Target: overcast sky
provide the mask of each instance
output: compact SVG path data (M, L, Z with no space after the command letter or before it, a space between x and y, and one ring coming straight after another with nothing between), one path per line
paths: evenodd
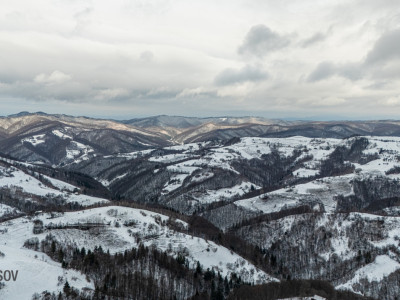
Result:
M0 116L25 110L102 117L124 118L162 114L196 116L254 115L275 118L358 119L399 118L400 106L400 4L394 0L274 0L220 0L216 1L168 0L15 0L0 2Z

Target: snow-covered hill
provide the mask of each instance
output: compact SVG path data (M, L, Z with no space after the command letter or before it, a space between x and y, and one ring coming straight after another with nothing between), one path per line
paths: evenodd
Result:
M186 143L216 141L222 141L227 142L233 138L254 137L280 137L303 136L319 138L345 138L355 135L399 136L400 128L400 123L396 121L335 122L310 122L275 120L253 117L192 118L161 116L123 121L95 119L62 115L51 115L43 113L25 113L19 114L7 117L0 117L0 151L16 158L31 162L60 165L64 165L87 160L97 155L107 155L121 152L125 153Z
M332 213L325 213L321 214L308 214L289 216L276 220L242 227L236 231L243 238L268 250L270 257L274 257L277 264L284 261L289 273L296 278L310 278L327 280L335 284L338 289L352 290L357 293L374 297L380 299L386 298L391 299L400 292L400 287L396 282L400 273L400 256L398 250L398 242L400 234L400 219L396 217L380 216L363 213L337 214Z
M84 206L89 206L95 204L107 203L109 200L94 197L82 194L81 193L79 188L67 183L33 171L23 171L13 165L9 165L9 163L17 163L11 160L3 159L3 162L8 162L2 166L0 163L0 188L7 190L25 201L39 202L44 198L56 198L60 199L61 203L75 203Z
M89 161L70 166L71 169L85 173L96 178L118 196L141 202L157 201L186 213L192 213L197 210L201 210L214 202L232 202L239 200L233 204L250 211L263 213L279 211L283 208L290 208L308 205L319 211L337 211L337 196L349 197L354 194L354 181L362 181L366 178L382 177L388 180L397 180L399 172L395 169L400 166L400 137L357 137L346 139L332 139L297 137L283 138L253 138L249 137L235 140L227 144L211 142L195 143L130 153L123 153L90 159Z
M61 244L92 250L100 246L111 253L118 253L133 247L137 247L140 242L166 252L171 256L176 257L182 254L189 262L189 267L195 269L198 261L204 269L212 269L224 276L229 276L234 273L244 281L259 284L277 280L259 269L235 253L210 241L173 230L167 225L172 221L184 231L188 226L185 222L178 220L171 221L169 217L145 210L115 206L108 206L56 215L44 213L40 214L33 218L23 217L8 221L0 224L0 250L4 255L1 265L11 269L18 269L20 276L16 282L7 282L4 289L0 289L0 299L28 299L30 295L36 292L40 293L45 290L50 292L60 291L67 280L71 286L81 289L93 289L93 282L88 282L83 275L75 271L62 269L59 263L53 261L41 252L23 248L26 241L33 241L39 244L46 236L50 235ZM35 225L39 220L43 229L37 234L33 233ZM92 226L91 230L85 230L85 226ZM40 277L34 274L40 269ZM29 280L33 276L36 280Z
M138 128L118 122L109 120L91 119L83 117L74 117L62 115L49 115L41 113L35 114L24 114L0 119L0 151L21 160L37 163L64 165L84 161L96 155L105 155L118 152L128 152L155 147L166 146L171 144L164 134L149 131L143 128Z

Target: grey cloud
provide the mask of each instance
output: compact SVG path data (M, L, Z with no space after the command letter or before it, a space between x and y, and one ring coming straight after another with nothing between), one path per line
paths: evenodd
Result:
M0 84L12 84L18 81L19 80L21 80L20 76L16 75L18 74L13 74L5 72L0 71Z
M379 63L386 62L393 59L400 59L400 29L398 29L393 31L385 33L381 38L379 38L376 42L372 50L368 54L366 58L365 63L368 65Z
M375 80L382 80L389 81L400 78L400 60L391 60L390 63L384 63L369 65L365 65L368 70L370 74L370 77Z
M342 64L337 66L337 71L340 76L344 77L353 81L361 79L365 73L365 67L363 64L359 63L345 63L347 64Z
M269 77L268 73L256 67L248 65L240 69L233 69L229 68L224 70L215 77L214 82L216 85L221 86L240 83L245 82L255 82L264 80Z
M400 58L400 28L383 34L375 43L372 49L368 53L365 59L354 63L334 64L330 62L321 62L308 77L308 82L313 82L325 79L337 75L354 81L365 77L378 78L396 78L400 76L396 62L399 62ZM387 64L387 62L391 62L391 64Z
M84 103L93 105L95 104L106 103L118 105L131 105L147 103L148 104L154 103L159 100L167 100L174 99L184 90L180 88L159 87L157 88L147 87L149 88L125 87L116 85L112 87L105 85L93 86L75 81L71 77L60 76L61 72L54 72L49 75L41 74L29 81L19 81L8 83L0 82L0 94L2 98L19 99L24 99L37 102L47 102L55 100L66 103ZM2 101L0 96L0 102Z
M330 62L321 62L316 68L309 76L307 80L310 82L314 82L326 79L336 75L346 78L353 81L360 79L363 77L364 66L362 64L356 63L334 64Z
M321 80L328 78L332 76L336 73L336 66L333 64L329 62L321 62L316 68L309 76L308 79L308 81L313 82Z
M368 85L364 87L365 89L376 90L381 90L387 87L388 86L388 82L382 81L377 81L379 82L375 82L372 84Z
M153 52L149 51L145 51L140 54L140 59L144 61L149 62L153 61L154 57L154 56Z
M75 27L72 33L78 35L82 33L90 23L89 17L90 15L94 10L93 8L89 7L88 7L83 10L79 12L74 15L74 19L76 23Z
M247 54L253 55L259 57L263 57L269 53L283 48L289 45L291 41L286 37L282 36L277 33L272 31L271 29L261 23L260 25L254 25L246 35L243 44L238 48L238 53L242 55Z
M326 34L324 34L320 32L316 33L312 36L306 39L301 42L301 46L304 48L311 46L317 43L321 42L326 39Z
M19 81L14 83L8 84L0 85L0 93L2 97L5 97L19 99L24 99L36 101L41 101L58 100L68 102L80 102L82 99L82 95L86 95L91 92L83 86L78 83L74 82L69 82L68 84L58 85L44 85L40 83L34 82L23 81Z

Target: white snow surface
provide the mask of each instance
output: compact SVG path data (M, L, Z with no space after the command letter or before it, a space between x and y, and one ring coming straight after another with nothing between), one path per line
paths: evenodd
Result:
M183 160L188 158L192 157L192 155L186 154L181 154L177 153L179 154L170 154L161 156L157 156L149 158L149 161L157 162L170 163Z
M3 215L7 215L19 213L21 212L17 209L13 207L0 203L0 217L5 216Z
M202 182L213 177L214 177L214 173L206 171L207 172L203 172L199 174L196 174L191 180L191 182Z
M304 168L300 168L293 172L293 174L294 176L302 178L305 177L305 178L314 176L318 174L319 173L318 170L308 169Z
M0 290L0 299L15 300L31 299L34 293L40 293L44 291L55 292L57 295L62 289L67 280L71 286L80 289L85 288L94 289L94 282L87 282L84 275L74 270L66 270L62 268L60 263L54 262L51 258L44 254L32 250L21 248L22 244L19 247L9 246L7 242L5 246L4 241L0 242L0 251L4 253L4 257L0 258L1 269L18 271L16 281L5 282L5 287ZM20 230L17 230L16 234L20 234Z
M196 151L200 149L200 147L203 147L209 143L207 142L201 142L199 143L191 143L180 145L165 147L164 149L168 150L183 151L185 152L183 153L189 153L193 151Z
M252 198L241 200L234 202L237 205L253 211L259 211L266 213L276 212L283 209L292 208L311 201L317 201L322 203L326 212L333 212L336 208L336 203L335 196L340 195L349 195L353 193L351 181L354 176L351 174L342 176L330 177L314 180L304 184L300 184L280 189Z
M225 188L216 190L207 190L206 192L194 197L194 198L198 200L202 203L210 203L219 201L223 200L227 200L232 198L236 196L242 196L242 195L251 191L251 186L253 185L254 189L259 189L260 187L256 185L250 183L248 182L242 182L242 183L229 188Z
M40 293L46 290L57 293L62 290L66 280L73 286L80 289L84 287L94 289L93 283L87 282L84 275L79 272L72 270L66 270L61 267L61 264L54 261L49 257L43 253L23 248L23 245L26 240L35 236L32 232L33 224L25 216L8 222L0 223L0 251L4 253L5 257L0 257L1 270L18 270L17 281L13 281L5 282L6 285L4 289L0 289L0 299L7 299L13 300L30 299L35 292Z
M113 155L109 155L103 157L105 158L110 158L117 157L129 159L135 159L135 158L150 154L150 153L154 151L154 149L147 149L149 150L144 150L131 152L127 153L121 153Z
M56 136L62 139L70 139L72 140L73 138L71 136L67 135L59 130L53 130L52 133Z
M114 182L118 180L123 178L129 174L127 171L126 173L122 174L118 176L117 176L111 180L104 180L104 179L102 180L96 179L105 186L107 187L113 183Z
M275 199L271 198L263 199L265 196L261 196L253 198L241 200L236 201L234 204L245 208L249 210L257 212L270 213L277 212L283 209L286 209L298 206L300 203L299 199L295 197L288 197Z
M45 138L45 134L40 134L42 135L35 135L21 140L22 143L27 142L31 143L34 146L36 146L40 144L45 143L44 136Z
M169 182L167 182L163 188L162 194L165 194L175 190L182 186L183 181L190 175L190 173L188 174L173 174L170 179Z
M51 184L56 188L60 190L64 190L72 192L73 191L76 189L80 189L75 186L57 179L55 179L51 177L45 175L41 175L47 180L50 181Z
M0 166L0 171L3 175L0 175L0 187L21 188L25 193L43 197L48 195L61 196L68 202L76 202L84 206L91 205L97 203L103 203L108 202L108 200L81 194L76 195L72 193L58 190L51 188L47 186L34 177L25 173L22 171L14 167L7 168ZM52 184L54 183L57 188L65 189L68 191L75 187L66 183L53 179L51 179Z
M400 264L396 261L391 258L387 255L380 255L375 258L374 262L371 263L357 270L353 278L345 283L340 285L336 287L337 289L350 290L354 291L353 286L357 284L361 279L365 279L369 281L369 282L382 280L385 276L387 276L400 268Z
M94 149L91 147L75 141L71 141L69 145L66 148L66 159L74 161L72 162L74 163L78 163L85 160L88 160L90 154L94 153Z
M285 156L292 155L294 150L307 149L306 153L312 155L314 159L319 160L327 157L334 150L335 146L342 144L343 140L338 139L310 138L299 136L283 138L255 138L251 137L241 138L241 142L224 148L229 149L240 155L241 157L249 159L254 158L260 158L262 154L269 154L274 149Z

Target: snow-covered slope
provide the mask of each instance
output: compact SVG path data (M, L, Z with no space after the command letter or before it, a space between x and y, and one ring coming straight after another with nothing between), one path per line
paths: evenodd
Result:
M11 216L19 214L20 212L19 210L13 207L3 204L0 203L0 220L3 217L7 216Z
M137 150L144 150L150 148L171 145L170 141L163 134L109 120L103 120L61 115L48 115L43 113L31 114L27 113L0 119L0 152L11 155L16 158L31 162L48 164L63 165L85 161L97 155L104 155L121 152L131 152Z
M67 270L62 268L60 263L55 262L45 254L28 249L21 248L23 244L17 242L25 229L20 227L9 227L2 225L2 229L6 228L10 230L7 240L1 233L0 251L4 254L4 257L0 257L1 270L7 270L18 271L15 282L12 280L4 283L6 284L0 290L0 299L15 300L32 299L33 294L45 291L58 293L63 290L65 282L68 281L70 285L80 290L85 289L94 290L94 283L87 281L84 275L79 272L72 270Z
M400 138L392 137L357 137L346 139L309 138L296 136L288 138L260 138L246 137L225 145L213 142L189 144L126 154L122 153L95 159L74 168L97 178L111 189L120 195L142 201L136 192L121 190L122 186L129 188L128 182L137 180L133 171L128 169L134 161L147 162L140 170L147 168L154 174L153 178L148 177L157 188L143 195L152 194L177 210L188 209L190 214L199 207L222 200L227 201L237 200L256 190L260 191L261 196L239 201L235 204L249 210L266 213L306 204L314 205L318 204L318 210L329 211L337 210L337 196L349 196L354 194L352 183L354 179L376 176L382 176L389 179L397 179L399 172L389 172L399 165L400 149L399 144ZM322 174L328 167L321 171L325 162L332 159L334 155L341 157L345 148L349 157L339 163L349 165L348 170L343 174L326 175ZM191 207L171 200L181 195ZM275 192L262 193L263 188L270 190L271 184L280 187ZM368 145L357 145L357 140L361 144L365 139ZM115 163L120 164L114 168L109 167ZM333 164L337 164L333 159Z
M210 241L188 235L184 233L175 232L167 226L168 217L148 211L137 209L113 206L68 213L54 219L48 219L44 216L40 217L46 227L50 227L70 224L97 223L106 224L99 234L93 235L85 231L57 229L49 230L59 241L66 241L76 243L78 247L93 248L100 245L111 253L119 252L138 246L138 242L142 241L148 246L152 245L163 251L169 251L172 256L182 251L187 254L191 267L195 268L197 260L206 268L213 268L225 276L233 272L241 276L244 281L258 283L270 281L270 277L233 252ZM185 222L177 221L184 229L188 226Z
M268 213L277 212L281 210L296 207L303 205L311 205L316 211L320 211L322 209L328 212L332 212L336 210L337 201L335 198L339 195L350 195L354 194L351 182L355 175L351 174L349 175L330 177L326 177L322 179L317 179L307 183L292 186L271 192L252 198L243 200L239 200L234 203L235 205L254 211L260 211L264 213Z
M360 285L360 281L365 280L370 282L375 281L382 281L385 277L399 269L400 269L400 265L399 262L391 258L387 255L378 255L373 262L359 269L355 272L354 277L349 280L345 283L338 285L336 289L349 290L360 293L360 292L356 287Z
M398 242L400 235L400 219L396 217L380 216L363 213L349 213L344 214L332 213L318 213L287 216L270 222L262 222L240 228L237 232L241 237L263 249L268 249L278 262L284 263L293 277L306 279L310 278L328 280L334 284L337 289L348 290L367 296L379 298L389 292L382 287L391 286L390 295L398 293L400 288L397 283L400 266L400 256L398 252ZM386 299L394 299L390 297Z
M21 192L29 196L37 196L41 197L45 196L56 197L62 197L66 203L71 203L75 202L83 206L87 206L99 203L105 203L109 201L107 200L77 193L72 193L76 188L71 185L55 179L45 176L45 177L55 188L47 186L46 184L38 180L33 174L29 175L13 166L7 167L0 166L0 187L11 189L21 189Z
M34 219L43 221L44 232L39 234L33 234L33 219L23 217L6 222L0 224L0 251L6 255L0 259L1 265L11 269L18 269L20 276L16 282L7 282L5 288L0 290L0 299L28 299L34 292L51 291L59 291L63 286L66 280L73 286L80 289L85 287L93 289L93 283L87 282L84 276L74 271L62 269L59 263L55 263L47 256L37 251L22 248L26 240L37 238L39 242L50 233L59 243L73 245L80 248L84 247L88 250L100 246L111 253L122 252L133 247L137 247L140 242L166 252L171 256L184 255L189 262L191 268L195 268L198 262L206 269L212 269L224 276L234 273L241 277L243 281L255 283L264 283L276 280L233 252L210 241L173 230L167 226L169 217L145 210L115 206L110 206L56 215L44 214L37 215ZM98 230L81 230L78 225L85 226L85 224L96 224ZM184 230L188 226L184 221L174 220ZM40 269L40 276L33 275Z

